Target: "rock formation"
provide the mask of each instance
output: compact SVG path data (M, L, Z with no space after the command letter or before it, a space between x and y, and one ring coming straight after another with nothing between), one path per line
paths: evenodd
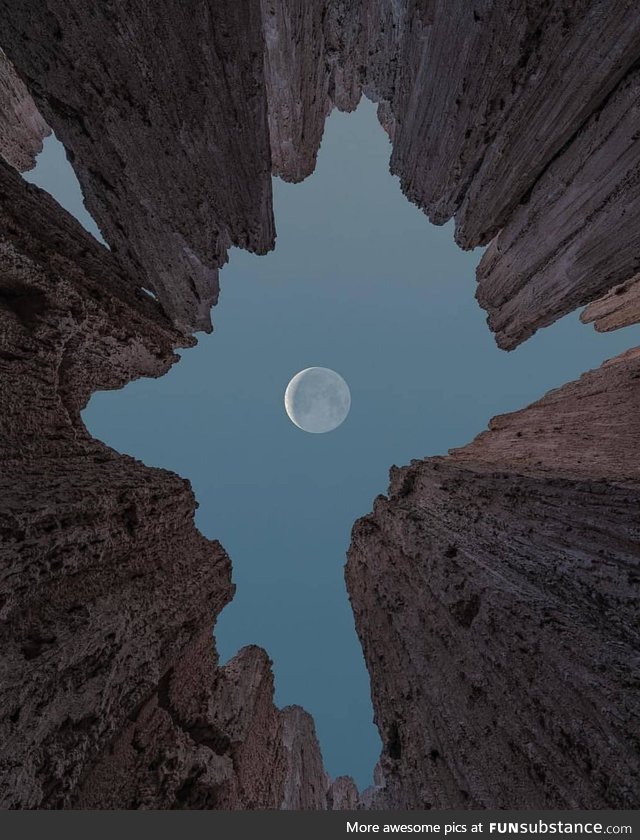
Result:
M82 0L50 0L36 7L4 0L0 5L3 45L29 87L42 114L64 144L82 187L88 209L124 268L154 292L181 331L210 330L210 308L218 293L217 268L225 262L227 248L234 244L262 253L273 245L269 143L263 68L262 20L259 0L183 3L178 0L163 0L162 7L144 2L99 4L90 14Z
M273 683L268 656L258 648L244 649L227 665L219 669L211 630L216 616L233 595L229 559L219 543L206 540L193 525L195 503L189 483L166 471L148 468L90 438L79 416L92 391L121 387L134 377L162 375L176 359L173 348L187 344L154 301L138 289L110 254L46 194L23 181L6 163L0 162L0 258L3 264L0 279L0 499L0 645L0 806L5 808L90 807L175 807L278 808L287 794L307 796L305 785L317 785L296 751L320 753L312 727L301 731L286 748L283 734L292 712L282 713L273 706Z
M598 298L637 273L638 170L640 142L636 128L638 108L638 62L640 58L640 17L632 0L584 0L580 2L519 4L458 0L448 4L399 2L362 4L371 14L365 27L364 89L371 98L381 102L380 120L394 141L390 169L400 177L402 189L437 225L455 217L457 242L466 249L493 241L478 270L478 298L501 347L511 349L534 332L572 310Z
M281 713L273 706L273 679L270 662L265 652L256 647L245 648L224 667L218 668L210 631L205 630L183 658L164 674L153 692L136 707L115 740L83 780L78 803L83 808L125 808L274 809L280 807L287 789L291 787L289 762L295 763L299 757L288 753L284 736L288 712ZM315 736L311 745L301 739L296 749L318 748ZM294 774L303 796L307 779Z
M376 721L384 741L378 798L392 808L637 808L640 801L640 702L636 683L640 646L640 547L638 536L640 495L639 412L640 349L618 357L518 413L499 417L468 447L392 470L389 495L376 499L373 513L355 524L345 576L371 679Z
M580 318L585 323L594 323L596 330L603 332L609 331L640 322L640 275L636 275L627 282L615 287L600 299L593 302L582 311Z
M49 134L50 130L39 113L25 85L18 77L3 51L0 49L0 121L0 155L21 172L30 169L35 165L35 157L42 149L43 138Z
M630 352L524 410L500 419L466 449L393 470L390 491L354 529L347 570L350 594L371 677L377 720L385 746L372 788L360 799L351 779L327 779L310 717L299 708L275 709L269 657L253 646L220 667L210 630L232 594L229 560L220 544L206 540L193 525L195 502L188 483L167 471L151 469L90 439L79 416L91 393L166 372L196 330L209 330L219 268L232 244L262 253L274 245L270 173L298 182L313 170L326 116L333 107L352 110L363 92L379 104L379 119L393 142L391 165L407 195L438 224L455 217L457 241L465 248L491 242L478 270L478 295L501 347L511 348L574 307L590 304L581 317L603 331L638 321L638 76L640 20L634 0L534 0L525 4L487 0L322 0L107 2L89 8L79 0L47 0L37 6L0 0L0 155L19 170L30 167L50 124L65 148L110 251L100 246L51 200L0 160L0 567L0 805L4 807L290 808L417 807L630 807L638 805L638 700L632 684L638 661L638 352Z
M300 182L314 171L326 118L332 107L328 92L329 80L325 70L324 9L321 3L310 4L304 0L285 2L278 0L262 0L265 46L265 73L273 173L288 181Z
M637 111L640 22L633 0L583 0L550 4L543 0L521 5L490 0L456 0L445 7L430 0L259 0L185 5L172 0L150 10L145 3L103 5L90 16L79 1L47 0L44 10L0 0L5 47L46 118L65 145L93 215L119 261L154 291L181 332L210 328L209 311L218 294L217 271L232 243L262 253L274 243L269 171L295 183L313 171L326 117L334 106L352 111L363 92L380 104L380 120L394 141L391 167L406 194L438 225L455 216L457 241L466 248L494 241L479 270L479 298L501 345L508 349L575 307L599 298L637 273L636 243L638 142L634 128ZM91 60L75 61L80 52Z
M624 79L602 108L596 111L566 149L553 160L534 186L527 201L517 209L486 252L478 269L478 300L489 313L489 323L500 345L509 349L531 335L538 327L546 325L579 306L595 300L615 287L615 299L620 297L620 285L634 277L640 268L640 138L637 127L640 110L640 71L635 71ZM618 327L638 319L636 313L617 321Z

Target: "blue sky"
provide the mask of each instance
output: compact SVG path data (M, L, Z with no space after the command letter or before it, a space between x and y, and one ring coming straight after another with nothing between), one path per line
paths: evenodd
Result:
M375 495L386 492L389 467L465 444L484 429L491 416L521 407L639 341L640 327L600 336L572 315L544 330L511 354L498 350L475 300L474 270L482 252L463 253L453 244L451 224L438 229L402 197L397 180L388 174L389 142L375 119L375 107L365 101L354 115L331 115L314 175L296 187L274 180L275 215L278 232L276 251L263 258L235 250L221 275L222 295L214 314L215 333L203 337L162 380L134 382L121 391L95 394L83 416L94 436L148 464L170 469L191 480L199 503L196 522L205 535L220 540L232 558L237 595L221 616L215 632L223 662L245 644L262 644L274 660L278 704L299 703L313 713L329 773L351 773L362 787L368 783L381 746L372 719L369 685L344 585L343 568L353 520L370 511ZM332 367L351 387L352 409L344 424L327 435L306 434L291 423L284 412L283 393L293 373L310 366ZM74 176L54 139L49 140L30 179L46 187L90 228Z

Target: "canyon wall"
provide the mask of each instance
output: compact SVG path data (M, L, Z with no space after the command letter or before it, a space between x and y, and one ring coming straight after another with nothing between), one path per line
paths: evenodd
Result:
M274 236L271 200L269 140L263 69L262 19L259 0L183 3L178 0L164 0L160 5L144 2L100 4L88 11L82 0L50 0L37 6L4 0L0 5L3 43L46 120L66 148L83 190L87 207L122 266L156 294L180 331L210 330L210 308L218 294L218 267L226 261L227 248L235 244L261 253L272 247Z
M373 0L359 5L365 46L361 46L363 89L374 101L381 101L380 120L392 139L391 171L398 176L404 193L438 225L455 218L457 242L465 249L491 243L478 268L478 297L500 346L511 350L542 326L630 281L638 271L638 165L640 161L640 138L637 131L640 18L633 0L517 3L492 0L386 3ZM607 328L636 321L636 303Z
M313 172L327 114L335 107L352 111L363 92L380 104L380 120L394 141L390 169L399 176L403 192L439 225L455 217L457 242L465 249L492 242L478 270L478 296L500 345L509 349L576 307L595 301L624 284L625 290L636 273L639 141L636 130L640 21L634 0L589 0L527 3L456 0L445 5L431 0L323 0L253 0L245 4L197 2L187 9L175 0L163 0L161 6L107 4L88 14L80 1L49 0L39 10L0 0L5 48L44 116L64 144L81 183L89 209L118 260L157 295L180 331L210 330L209 309L218 296L218 269L232 244L262 253L275 242L269 172L296 183ZM635 318L636 305L626 308L620 324Z
M640 436L640 350L632 350L515 414L498 417L470 446L392 470L388 495L377 497L373 512L354 525L346 573L348 588L371 679L376 720L385 744L379 770L377 801L395 808L637 808L640 803L640 699L636 688L640 656L640 459L637 443Z
M638 321L638 76L640 17L632 0L533 2L402 0L264 0L154 4L110 2L89 9L79 0L48 0L37 7L0 0L0 154L18 170L31 166L50 125L64 145L88 205L111 249L102 248L45 194L28 185L4 162L0 167L0 431L1 695L0 802L4 807L303 808L344 807L638 807L638 707L632 681L638 665L638 353L630 352L521 412L493 421L491 429L463 450L393 470L390 492L354 529L346 577L372 683L376 719L385 745L373 788L360 800L351 779L327 779L310 717L297 708L275 709L269 657L251 646L220 667L210 631L232 592L229 559L220 544L205 539L193 526L195 502L187 481L114 452L88 436L79 416L91 393L166 372L196 330L208 330L221 267L232 244L262 253L274 245L270 173L295 183L313 171L327 113L334 107L352 111L363 92L379 104L380 120L393 142L391 165L406 195L439 224L453 218L461 247L491 243L479 265L477 294L500 345L508 350L570 310L589 303L581 317L603 331Z
M19 171L25 171L34 167L36 155L42 150L44 138L51 132L37 109L26 87L7 58L4 52L0 48L0 120L0 155Z
M312 725L301 726L273 706L273 679L267 654L257 648L244 649L228 664L219 668L211 632L216 617L233 595L230 561L219 543L204 539L193 523L196 504L188 482L164 470L152 469L91 439L79 416L93 390L119 388L135 377L163 375L177 359L173 348L193 344L175 329L158 304L135 286L135 279L123 273L116 260L45 193L27 183L7 164L0 160L0 403L0 580L0 807L11 808L109 807L280 808L293 772L300 795L326 804L329 787ZM298 752L316 751L316 764L302 764Z

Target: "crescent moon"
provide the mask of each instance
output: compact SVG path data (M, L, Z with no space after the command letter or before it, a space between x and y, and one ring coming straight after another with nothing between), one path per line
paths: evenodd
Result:
M285 391L284 402L286 412L292 422L299 428L310 433L325 433L333 430L342 424L350 411L351 403L351 395L348 385L340 375L331 369L320 367L311 367L298 372L290 381Z

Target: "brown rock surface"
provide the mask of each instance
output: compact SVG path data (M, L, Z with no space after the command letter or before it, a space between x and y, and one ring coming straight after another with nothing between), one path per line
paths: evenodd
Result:
M328 794L328 808L331 810L340 810L349 811L363 808L359 792L352 778L348 776L339 776L334 780L329 789Z
M269 171L295 182L312 173L327 116L334 104L347 111L356 106L362 90L381 105L380 118L393 140L392 171L399 175L404 192L437 223L456 217L458 240L465 248L487 242L503 229L481 266L479 295L502 345L509 348L569 310L599 297L637 272L635 225L638 143L633 128L637 106L637 62L640 58L640 17L632 0L584 0L550 4L544 0L526 4L457 0L445 8L429 0L367 1L252 0L248 4L199 2L187 12L176 0L163 0L161 13L138 2L127 6L125 28L118 7L105 6L88 16L78 4L47 0L44 11L1 1L5 45L46 117L69 151L92 214L123 266L145 279L181 330L209 329L209 309L218 294L217 272L231 243L262 252L274 243ZM80 47L93 61L76 62Z
M218 668L210 631L204 633L185 651L185 655L163 674L156 688L134 711L116 739L83 780L77 804L84 808L142 808L225 809L277 809L281 803L287 774L287 760L282 738L282 713L273 706L273 677L268 656L259 648L245 648L224 667Z
M219 669L211 632L215 617L232 596L229 559L219 543L206 540L193 525L195 501L188 483L168 471L152 469L89 438L79 415L93 390L121 387L135 377L162 375L176 359L173 348L185 342L154 301L138 290L111 255L45 193L25 183L9 165L0 161L0 404L0 648L0 807L9 808L112 807L117 808L278 808L283 800L289 765L283 741L282 713L273 706L273 680L267 655L258 648L245 648L227 665ZM314 736L308 748L302 732L293 751L318 749ZM299 796L306 798L308 778L298 771Z
M317 738L313 718L299 706L288 706L281 713L283 730L282 737L286 758L286 778L281 810L355 810L361 808L359 792L352 778L348 776L341 776L332 781L325 771L321 751Z
M407 195L438 224L456 215L458 240L465 248L487 242L503 225L552 160L574 136L595 110L599 109L640 56L640 23L633 0L584 0L551 4L541 0L526 5L510 2L456 0L446 5L422 3L404 18L406 33L401 40L398 76L391 92L391 101L398 123L392 162ZM396 4L403 10L410 4Z
M35 164L35 157L42 149L42 140L51 132L39 113L25 85L19 78L4 52L0 49L0 121L0 155L19 171L30 170Z
M527 201L515 210L505 227L488 248L478 268L478 300L489 313L489 324L500 346L511 349L542 327L635 276L640 268L640 137L637 129L640 112L640 70L627 77L603 107L594 114L568 147L551 164L537 182ZM626 318L607 323L619 325L638 318L626 307ZM627 297L618 306L629 303Z
M634 276L627 282L615 287L600 299L592 302L581 314L580 319L585 323L593 323L596 330L603 332L609 331L640 322L640 274Z
M437 225L456 218L456 239L465 249L494 240L480 265L478 297L501 346L509 349L566 313L597 298L638 272L638 168L640 156L637 126L640 47L640 16L631 0L527 4L487 2L437 4L426 2L372 3L359 6L365 92L375 101L381 101L380 120L394 142L390 169L400 177L402 189Z
M286 810L325 810L327 806L327 795L331 782L325 771L319 745L317 741L314 722L310 715L299 707L291 706L283 709L283 741L288 760L289 769L284 798L281 807Z
M348 587L371 678L376 721L385 745L381 761L384 802L396 808L627 808L638 807L640 786L640 705L635 680L639 663L640 547L639 541L640 463L637 446L640 433L640 349L611 361L520 412L499 417L468 447L392 470L389 496L376 499L373 513L355 524L346 572Z
M227 248L233 244L263 253L273 245L269 140L263 68L263 39L260 0L182 3L178 0L163 0L161 5L140 2L98 4L89 14L83 0L50 0L37 6L1 0L2 45L28 84L41 112L66 147L81 184L88 209L123 266L156 293L178 327L185 332L210 329L210 307L218 295L217 267L225 262Z
M322 3L310 3L305 0L262 0L265 43L265 72L273 173L290 182L300 182L314 171L326 118L332 107L329 97L329 74L325 65L324 21L325 11Z

